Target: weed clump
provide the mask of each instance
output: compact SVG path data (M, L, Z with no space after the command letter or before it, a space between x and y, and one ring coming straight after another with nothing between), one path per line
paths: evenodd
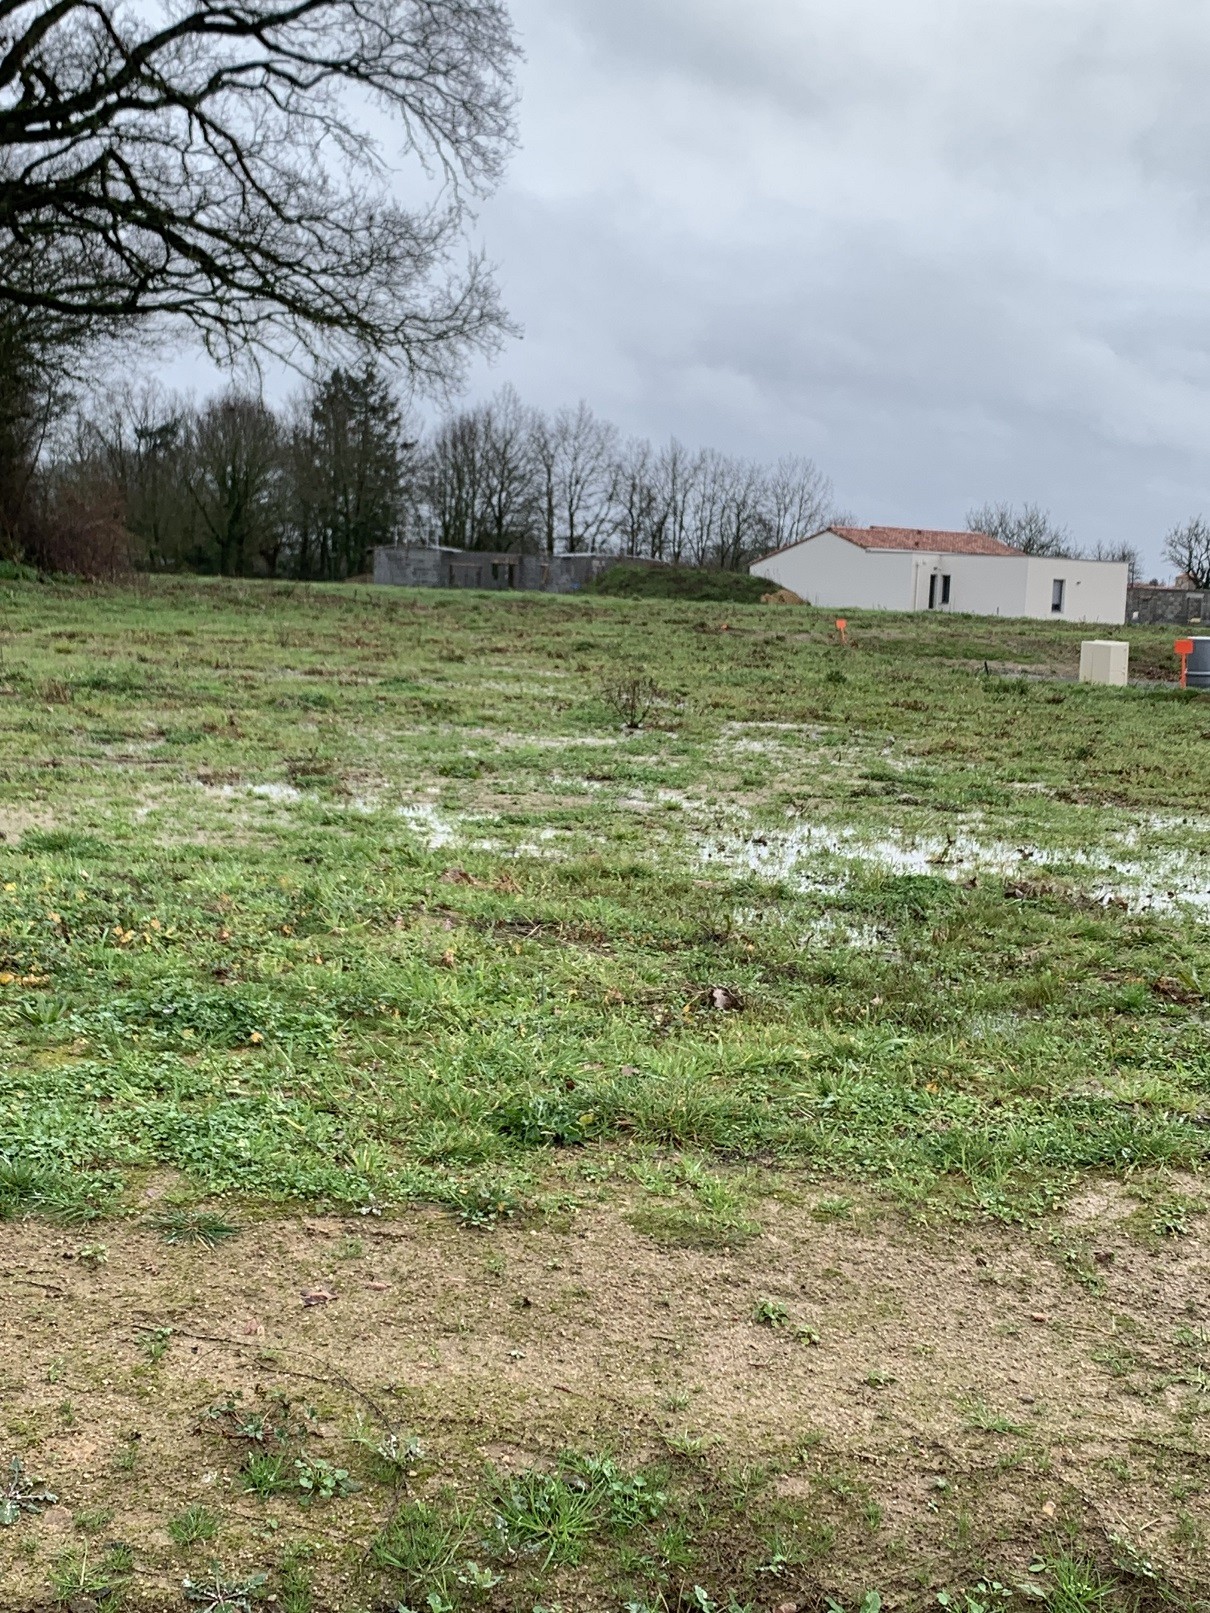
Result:
M149 1217L147 1224L169 1244L192 1244L211 1250L238 1235L239 1228L216 1213L196 1210L177 1209L161 1212Z
M47 1487L44 1481L27 1476L20 1457L12 1457L6 1473L0 1476L0 1526L10 1526L18 1522L23 1514L32 1514L57 1503L58 1495Z

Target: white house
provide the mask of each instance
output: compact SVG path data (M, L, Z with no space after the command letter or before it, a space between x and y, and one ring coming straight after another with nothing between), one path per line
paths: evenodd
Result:
M1128 570L1127 564L1028 555L986 534L880 527L860 528L833 526L763 557L749 568L752 574L795 593L812 604L830 609L928 610L1118 624L1125 623Z

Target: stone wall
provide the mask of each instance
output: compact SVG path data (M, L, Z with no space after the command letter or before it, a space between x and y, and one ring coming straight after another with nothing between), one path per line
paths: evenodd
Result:
M1177 625L1197 625L1210 622L1210 592L1153 585L1134 585L1129 588L1127 597L1126 624L1166 623Z
M510 589L562 593L577 592L615 563L613 556L591 555L539 555L469 551L414 545L376 548L374 555L374 581L381 586L467 588L505 591Z

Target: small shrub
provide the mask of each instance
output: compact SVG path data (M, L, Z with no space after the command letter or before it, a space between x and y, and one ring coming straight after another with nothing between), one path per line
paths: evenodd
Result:
M620 672L602 683L601 694L604 701L629 729L637 729L665 699L664 692L648 675L640 671Z
M259 1598L267 1579L265 1574L259 1573L242 1580L225 1580L213 1569L205 1579L196 1581L187 1578L182 1582L185 1599L201 1608L201 1613L252 1613L252 1603Z
M519 1198L511 1191L483 1182L462 1186L454 1186L446 1196L446 1201L466 1225L482 1229L490 1228L502 1220L511 1219L520 1213L523 1207Z
M744 572L700 567L652 564L646 565L622 563L611 567L590 585L591 592L616 597L681 600L705 603L758 604L775 586L766 579L754 577Z
M790 1319L789 1310L779 1302L769 1299L763 1299L756 1305L753 1315L754 1324L776 1330L783 1329L789 1325Z
M145 1336L142 1347L149 1365L157 1365L167 1353L174 1329L166 1327L151 1329Z

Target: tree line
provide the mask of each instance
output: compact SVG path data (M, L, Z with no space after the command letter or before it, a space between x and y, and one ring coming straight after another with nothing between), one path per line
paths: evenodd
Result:
M609 552L639 559L741 570L759 553L796 541L837 518L830 482L810 460L790 456L770 466L718 452L625 437L583 403L551 413L526 406L510 386L485 403L446 415L423 432L374 361L326 370L277 410L252 393L230 390L196 406L150 386L128 391L73 416L60 431L45 482L60 506L105 512L91 537L74 532L75 553L58 556L56 569L104 570L113 545L129 540L129 562L148 569L341 581L370 571L374 547L408 541L483 551L564 553Z
M1139 549L1128 543L1109 544L1099 541L1088 550L1077 544L1066 527L1057 522L1050 512L1035 503L1027 503L1019 507L1006 502L990 502L968 511L966 519L967 530L985 533L1027 554L1047 557L1079 559L1125 563L1129 569L1129 579L1132 584L1139 579L1142 563Z
M187 0L7 0L0 63L0 555L71 569L96 569L120 554L127 515L152 560L239 569L274 566L274 544L290 544L293 563L325 575L358 563L361 527L384 525L374 500L389 496L393 476L364 462L333 493L332 465L354 443L342 420L362 407L367 354L418 393L448 394L472 357L496 350L513 329L470 225L475 204L497 186L515 141L517 43L505 0ZM123 407L121 420L75 421L71 397L90 375L119 373L171 331L190 331L225 366L271 354L324 372L304 423L280 418L240 391L198 410ZM47 451L63 431L78 437L71 451Z

